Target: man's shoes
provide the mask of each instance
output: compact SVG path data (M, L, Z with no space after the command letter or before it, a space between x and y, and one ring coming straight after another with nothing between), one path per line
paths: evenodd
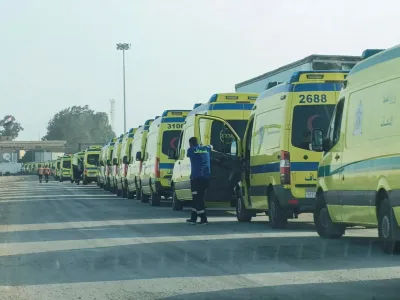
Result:
M188 224L195 225L196 224L196 220L191 219L187 219L186 221Z
M205 218L206 219L201 219L200 222L197 223L200 225L207 225L208 224L208 220Z

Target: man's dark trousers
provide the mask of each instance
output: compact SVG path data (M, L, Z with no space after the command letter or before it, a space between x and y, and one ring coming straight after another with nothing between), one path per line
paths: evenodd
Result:
M192 203L192 213L191 218L192 220L196 220L198 216L200 216L202 220L206 220L205 205L204 195L208 186L208 178L204 177L198 177L191 180Z

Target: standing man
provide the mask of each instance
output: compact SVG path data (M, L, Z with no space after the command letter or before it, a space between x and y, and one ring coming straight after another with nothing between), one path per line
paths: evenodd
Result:
M42 179L44 171L44 169L40 163L38 166L38 173L39 181Z
M50 169L47 164L46 166L45 164L44 170L43 170L46 182L48 181L50 173Z
M189 224L196 224L198 216L200 220L199 224L208 224L206 213L204 195L207 188L210 175L210 152L213 146L205 146L199 145L196 137L191 137L189 140L189 147L187 151L187 157L190 158L191 164L191 175L190 177L191 181L192 203L192 209L191 218L186 220Z

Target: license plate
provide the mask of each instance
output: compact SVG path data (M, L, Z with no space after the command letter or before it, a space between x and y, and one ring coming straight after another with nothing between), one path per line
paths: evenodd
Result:
M307 191L306 189L306 192L305 197L308 198L315 198L316 194L316 192L314 191Z

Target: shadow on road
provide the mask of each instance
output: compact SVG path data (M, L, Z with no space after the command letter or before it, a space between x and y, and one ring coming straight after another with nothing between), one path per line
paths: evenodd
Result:
M0 232L0 241L6 241L10 243L45 241L75 240L88 239L123 238L145 237L192 236L235 234L260 234L270 232L277 234L292 234L303 232L310 232L313 236L315 232L314 225L310 223L291 223L286 230L271 230L267 222L239 223L233 218L222 221L212 223L212 217L217 217L221 212L210 212L210 223L208 226L190 226L185 223L185 216L181 215L183 219L172 222L167 218L165 219L166 223L160 223L112 225L105 226L97 225L89 225L76 228L70 228L65 224L65 228L57 229L19 230L21 231Z
M90 249L60 250L51 251L51 245L40 245L50 250L46 252L4 256L0 258L1 272L0 285L29 285L80 282L109 281L121 280L178 277L190 277L269 273L280 273L298 271L319 271L358 268L378 268L399 266L400 262L396 256L390 256L382 253L376 241L369 238L346 238L339 240L323 240L318 237L282 237L276 238L240 238L192 241L172 241L156 242L148 241L144 238L140 240L141 244L101 247ZM77 243L76 248L82 248L85 244ZM86 245L93 247L93 243L88 242Z
M194 293L162 298L157 299L170 300L216 300L243 300L247 299L256 300L344 300L399 300L398 291L399 280L391 279L393 280L375 280L350 282L334 283L295 284L250 288L241 288L223 291Z

